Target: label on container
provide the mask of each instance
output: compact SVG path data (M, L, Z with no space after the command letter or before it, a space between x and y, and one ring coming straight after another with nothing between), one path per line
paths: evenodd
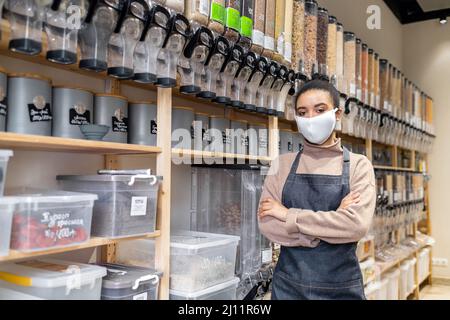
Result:
M118 118L114 116L112 118L112 130L113 132L126 133L128 132L128 118Z
M148 300L148 293L146 292L139 294L133 296L133 300L146 300L144 301Z
M261 252L261 256L262 264L267 264L272 262L272 257L273 255L271 247L270 249L266 249Z
M259 141L259 145L260 149L267 149L268 144L268 140L266 136L260 134Z
M277 42L277 46L276 50L279 55L284 56L284 42L285 44L284 35L282 34L278 37Z
M384 101L383 110L389 111L389 103L386 101Z
M251 39L252 38L253 28L253 21L251 18L244 16L242 16L240 22L240 32L242 35Z
M288 141L288 151L291 152L293 151L293 146L292 142Z
M356 95L357 99L361 101L362 99L362 91L359 87L356 91Z
M380 109L380 97L378 94L375 99L376 103L376 106L374 106L378 109Z
M83 125L90 124L90 111L88 110L81 111L76 108L71 108L69 112L69 124L72 125L78 126Z
M237 10L233 8L226 8L226 12L225 17L226 15L225 22L226 27L231 28L237 31L241 30L240 29L240 12Z
M150 130L150 134L155 135L157 134L157 121L155 120L151 120Z
M285 44L284 53L284 57L287 62L291 62L292 60L292 43L290 43L286 42Z
M357 93L356 86L354 83L351 83L350 86L350 96L351 96L355 97Z
M52 120L53 119L52 114L50 108L50 104L44 101L44 105L36 105L35 103L31 104L28 104L29 113L30 121L33 122L47 122Z
M231 145L231 137L228 131L228 128L226 131L222 131L223 144L230 145Z
M241 143L241 144L243 147L247 147L248 145L248 137L247 135L243 135L240 137Z
M275 39L273 37L265 36L264 41L264 48L268 50L273 51L275 50Z
M401 201L401 192L394 192L394 202L398 202Z
M376 103L374 94L373 93L369 93L369 105L376 108L375 102Z
M253 44L258 45L262 47L264 47L264 38L265 36L263 32L254 29L253 31L252 40Z
M7 107L6 102L7 104L7 99L5 98L6 99L2 99L4 100L0 102L0 116L2 116L6 117L7 115Z
M409 192L409 200L415 200L415 196L413 192Z
M199 0L199 5L198 9L199 13L205 16L208 16L209 2L208 0Z
M147 213L147 197L132 197L131 202L131 208L130 215L133 216L145 216Z
M218 22L222 24L225 24L225 7L222 5L216 2L212 2L211 6L211 10L210 19L214 21Z

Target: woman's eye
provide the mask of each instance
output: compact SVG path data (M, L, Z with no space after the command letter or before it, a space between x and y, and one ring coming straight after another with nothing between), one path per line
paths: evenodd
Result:
M317 111L318 113L322 113L326 110L322 109L318 109Z
M306 114L306 112L298 112L298 115L302 117L304 117Z

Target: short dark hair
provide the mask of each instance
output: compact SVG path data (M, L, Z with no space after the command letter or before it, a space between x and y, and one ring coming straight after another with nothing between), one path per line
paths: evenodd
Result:
M322 80L316 79L308 82L301 88L298 94L296 102L297 102L300 97L300 96L309 91L314 90L319 90L323 91L328 92L333 102L334 107L339 107L340 99L340 93L330 82Z

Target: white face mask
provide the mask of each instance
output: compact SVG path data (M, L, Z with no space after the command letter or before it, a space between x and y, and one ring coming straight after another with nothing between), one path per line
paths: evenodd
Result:
M330 137L334 130L336 126L336 113L338 109L336 108L323 114L315 117L310 118L306 118L298 116L295 117L299 131L304 137L308 142L319 145L323 144Z

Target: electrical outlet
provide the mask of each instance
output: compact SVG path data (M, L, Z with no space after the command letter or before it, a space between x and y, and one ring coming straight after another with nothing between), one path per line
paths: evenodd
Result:
M448 267L449 263L448 259L442 258L433 258L433 266L442 267Z

